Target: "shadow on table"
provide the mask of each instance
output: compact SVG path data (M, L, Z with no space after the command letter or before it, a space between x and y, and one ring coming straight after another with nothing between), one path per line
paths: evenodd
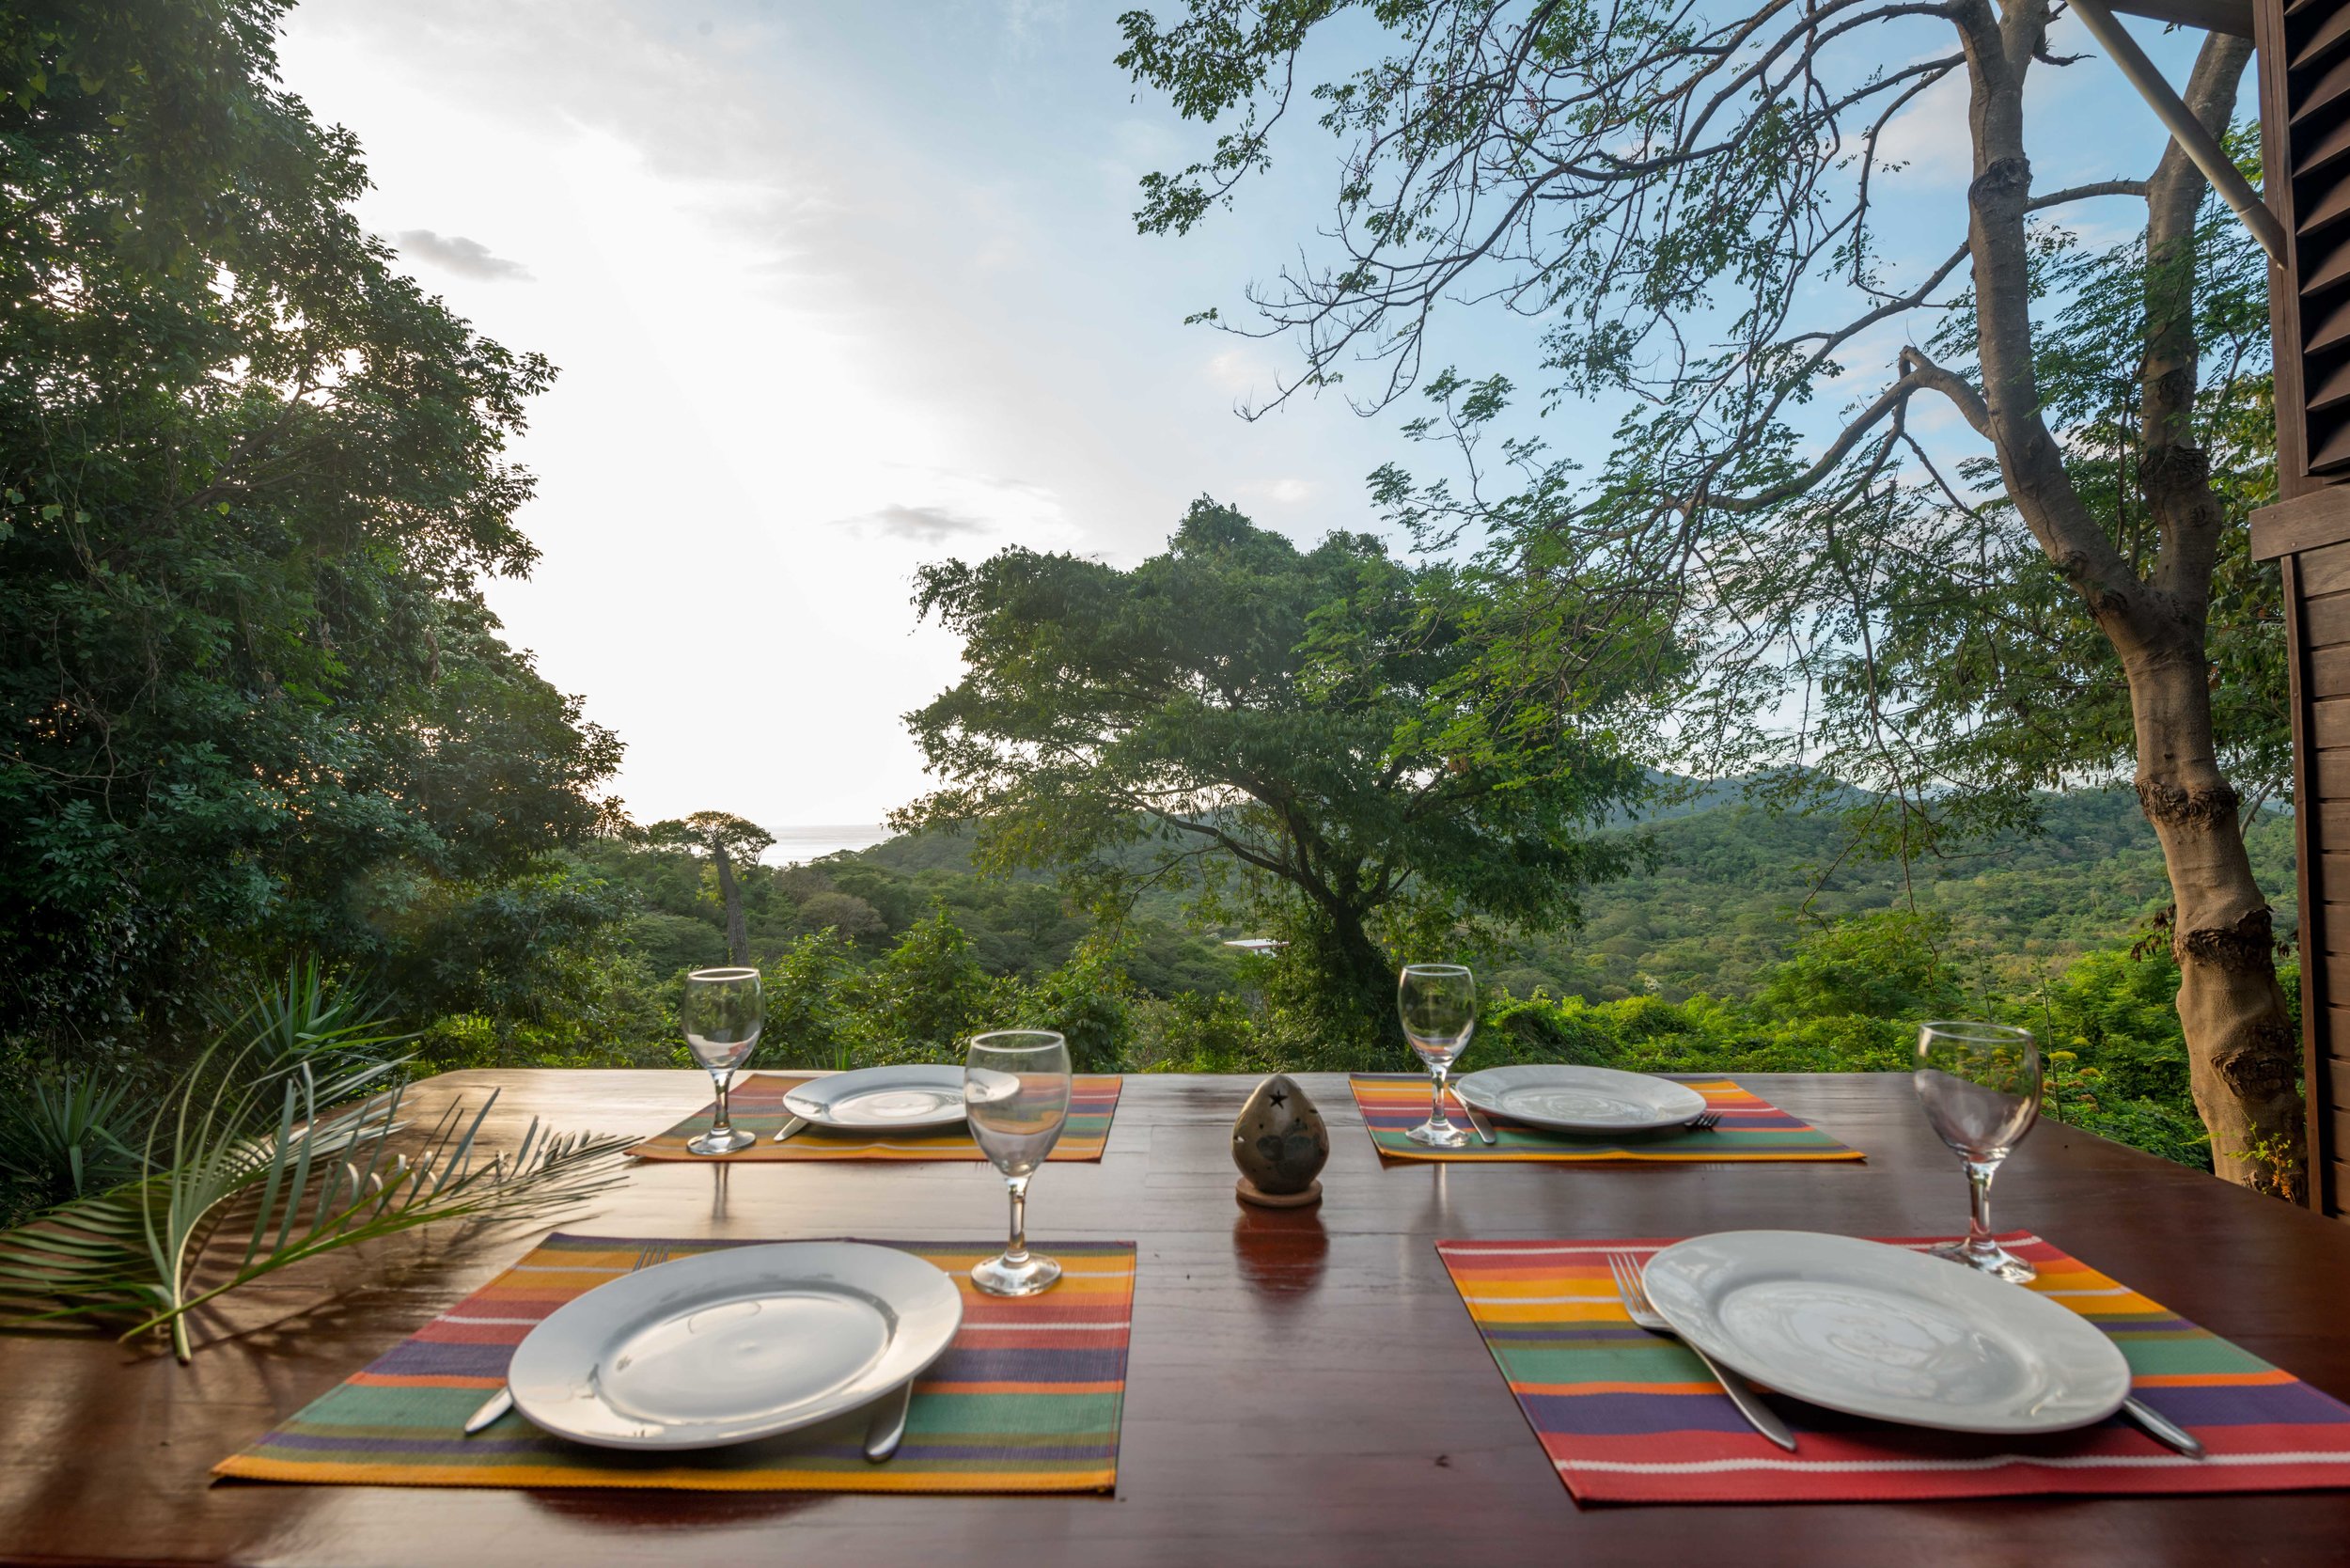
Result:
M839 1494L760 1492L723 1492L617 1488L582 1488L563 1490L531 1490L523 1494L535 1508L558 1520L601 1529L655 1529L668 1532L698 1527L718 1529L782 1520L803 1513Z

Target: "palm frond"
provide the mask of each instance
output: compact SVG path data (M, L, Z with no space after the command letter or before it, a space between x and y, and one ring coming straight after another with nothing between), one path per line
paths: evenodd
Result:
M392 1041L362 1009L344 1010L298 969L285 991L243 1015L252 1028L242 1047L200 1058L151 1130L145 1156L153 1174L58 1206L0 1235L0 1324L30 1324L75 1317L128 1320L125 1336L166 1326L180 1360L192 1355L186 1314L228 1290L327 1250L446 1220L494 1221L536 1217L580 1201L618 1181L626 1137L547 1134L535 1118L513 1153L480 1159L476 1144L497 1093L474 1106L453 1104L431 1130L415 1163L392 1142L405 1128L403 1058L375 1059L364 1053ZM235 1219L240 1251L223 1282L198 1287L202 1265L226 1254L223 1231Z
M54 1198L79 1197L111 1188L145 1169L137 1142L155 1107L128 1074L103 1075L93 1070L67 1070L60 1074L32 1077L0 1105L0 1171L31 1181Z
M293 964L282 985L257 991L241 1013L218 1019L223 1036L242 1033L276 1066L331 1054L345 1058L379 1057L384 1049L415 1039L415 1034L391 1031L377 1001L358 989L332 986L315 959Z

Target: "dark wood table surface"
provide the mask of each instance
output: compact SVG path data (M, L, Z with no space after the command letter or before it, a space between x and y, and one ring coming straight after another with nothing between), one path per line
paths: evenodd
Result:
M459 1243L429 1232L317 1261L243 1294L188 1368L154 1348L81 1338L0 1336L0 1561L349 1564L963 1563L2297 1563L2350 1559L2350 1493L1782 1506L1577 1507L1544 1459L1434 1255L1435 1237L1663 1237L1733 1227L1792 1227L1865 1235L1945 1233L1963 1227L1965 1187L1955 1161L1926 1131L1904 1075L1755 1075L1742 1082L1870 1154L1866 1164L1596 1167L1380 1165L1337 1075L1305 1079L1333 1129L1322 1206L1280 1213L1239 1207L1226 1144L1249 1080L1209 1076L1130 1077L1103 1162L1047 1166L1031 1194L1034 1238L1136 1240L1139 1269L1117 1497L978 1497L368 1488L209 1482L209 1468L452 1304L525 1252L536 1232L511 1231ZM2031 1230L2333 1394L2350 1396L2350 1228L2045 1121L1999 1180L1996 1218ZM812 1164L649 1165L564 1229L635 1235L918 1238L1000 1235L1002 1181L979 1165ZM494 1126L507 1139L535 1112L563 1127L652 1133L707 1100L707 1079L689 1072L506 1071L450 1074L420 1088L416 1109L501 1088Z

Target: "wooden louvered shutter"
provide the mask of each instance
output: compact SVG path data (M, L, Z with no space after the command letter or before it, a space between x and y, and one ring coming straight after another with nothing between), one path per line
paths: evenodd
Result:
M2280 502L2253 515L2253 553L2281 566L2290 659L2311 1202L2339 1216L2350 1194L2350 0L2255 0L2264 196L2288 234L2288 264L2270 269Z

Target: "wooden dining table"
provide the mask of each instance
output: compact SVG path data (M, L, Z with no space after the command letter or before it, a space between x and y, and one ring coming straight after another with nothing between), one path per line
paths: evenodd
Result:
M1230 1130L1252 1079L1169 1074L1129 1077L1102 1161L1047 1165L1030 1190L1031 1240L1134 1240L1139 1247L1131 1355L1116 1495L978 1497L394 1488L214 1482L211 1468L512 1263L545 1228L418 1232L314 1260L225 1298L184 1367L160 1343L48 1334L0 1336L0 1561L39 1563L535 1564L1295 1564L2058 1563L2302 1563L2350 1558L2350 1492L1824 1505L1577 1506L1545 1459L1437 1259L1437 1238L1660 1238L1737 1227L1796 1228L1867 1236L1941 1234L1963 1229L1966 1191L1956 1159L1927 1130L1905 1074L1750 1075L1742 1084L1859 1150L1866 1162L1766 1165L1382 1164L1338 1074L1300 1076L1331 1126L1321 1205L1277 1212L1236 1203ZM1998 1180L1995 1219L2040 1235L2335 1396L2350 1397L2350 1228L2044 1119ZM1003 1181L980 1164L642 1163L561 1230L673 1238L994 1238L1006 1222ZM501 1070L448 1073L410 1091L416 1115L499 1091L484 1137L509 1145L534 1115L561 1129L652 1134L708 1101L708 1078L684 1071Z

